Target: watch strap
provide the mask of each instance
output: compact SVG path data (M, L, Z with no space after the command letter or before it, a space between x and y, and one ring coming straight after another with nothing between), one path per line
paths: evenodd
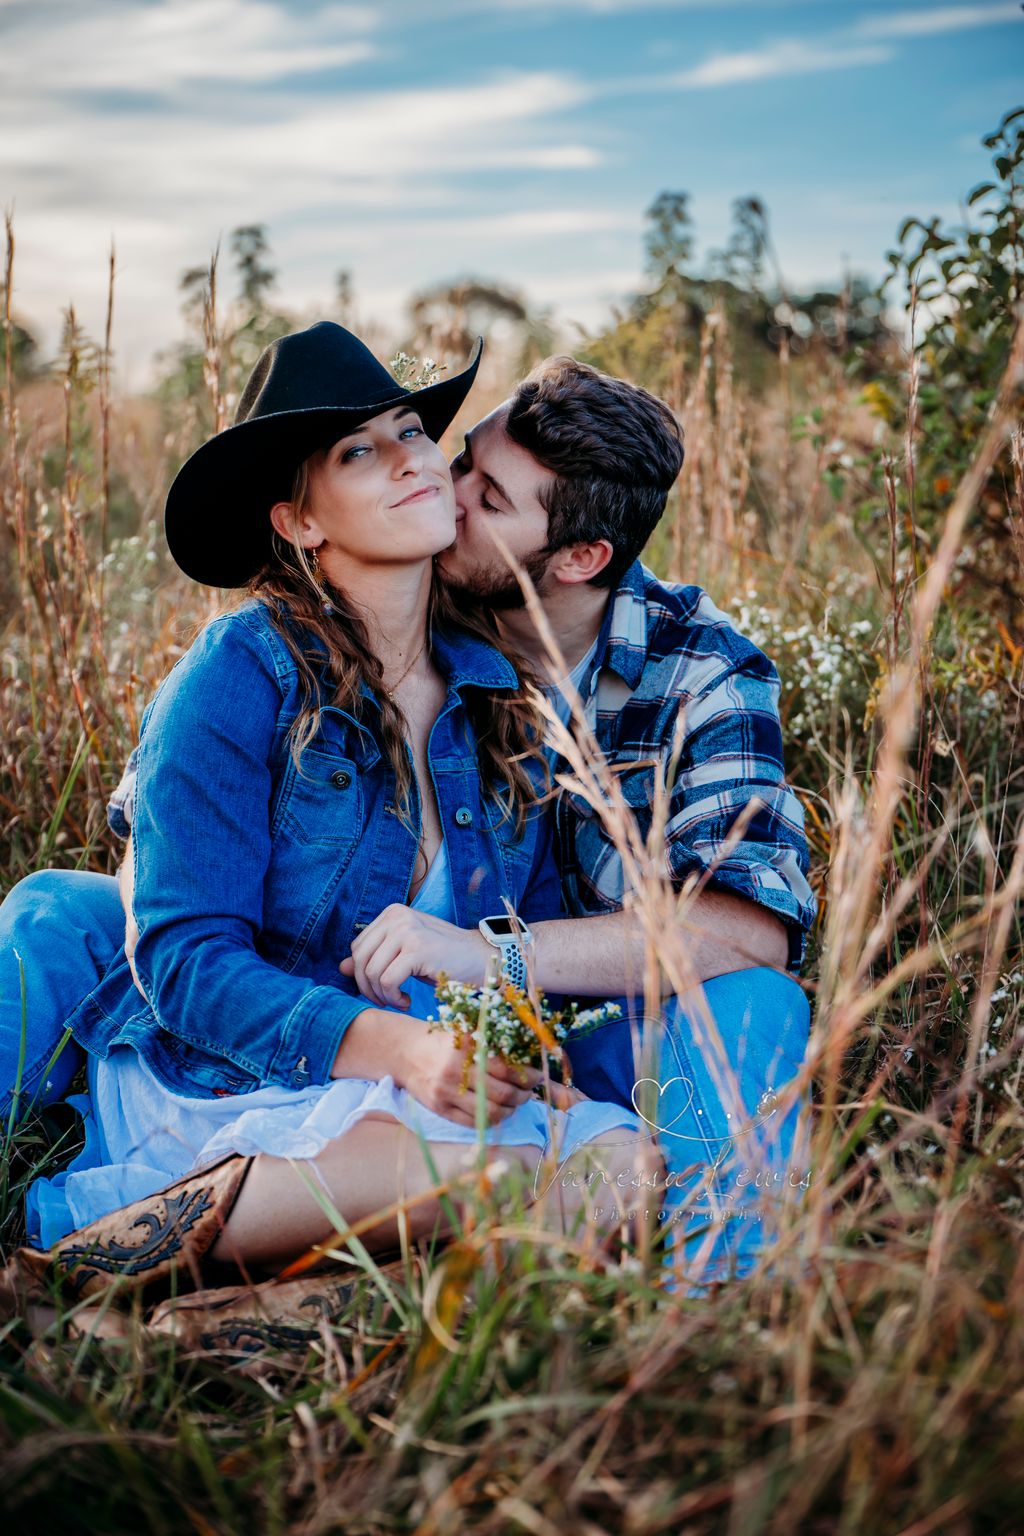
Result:
M515 987L525 991L527 980L527 970L523 950L514 939L509 938L499 943L502 967L509 982Z

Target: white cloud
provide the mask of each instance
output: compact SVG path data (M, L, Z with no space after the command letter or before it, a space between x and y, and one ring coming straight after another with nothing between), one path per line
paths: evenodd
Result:
M514 157L511 161L506 157L499 155L491 163L498 166L512 165L542 170L573 170L592 169L602 164L603 157L590 146L578 144L566 144L540 147L536 149L521 149L514 151Z
M298 9L281 0L0 0L0 202L15 201L19 247L15 296L27 320L51 343L61 308L73 297L92 332L101 329L110 238L116 237L119 269L115 345L138 374L175 325L177 278L240 223L266 223L281 276L281 304L311 313L328 297L337 268L352 267L359 301L369 314L378 297L389 320L398 319L398 296L461 271L487 272L570 315L596 323L601 307L637 285L628 263L640 259L639 213L650 190L643 155L631 161L632 185L616 177L616 205L596 175L581 192L580 173L630 164L616 96L704 89L884 63L899 55L899 38L982 19L1007 18L1008 4L950 5L851 19L847 0L815 0L843 23L815 42L791 37L713 54L681 72L615 81L586 78L583 64L545 69L544 34L538 27L537 68L500 71L500 34L494 34L489 64L407 74L416 84L396 86L388 63L415 61L429 29L443 16L527 13L526 26L538 26L538 0L396 0ZM551 12L588 13L729 11L718 34L730 42L761 0L545 0ZM819 270L836 270L835 251L869 249L837 209ZM387 86L373 90L357 68L331 83L310 75L372 58ZM800 208L777 224L804 231Z
M376 51L365 35L375 28L375 14L366 7L332 5L314 13L301 29L286 6L266 0L159 0L156 4L140 5L133 0L109 0L84 6L44 0L35 6L15 6L6 21L0 88L32 87L37 96L70 91L135 91L147 94L169 94L191 84L218 81L254 84L365 62Z
M888 62L893 56L891 49L879 45L840 46L808 44L796 39L776 42L759 49L716 54L694 67L670 77L671 83L686 89L713 88L774 78L806 74Z
M1000 3L968 4L899 11L880 17L863 17L854 28L856 35L868 38L887 39L910 38L1009 22L1024 20L1019 0L1000 0Z
M762 5L763 0L432 0L430 11L431 22L458 16L488 16L501 12L505 17L526 14L533 18L539 10L550 16L581 11L595 16L643 12L728 10ZM410 14L420 9L420 0L385 0L386 6ZM799 3L799 0L779 0L783 4ZM825 3L837 3L837 0L825 0Z
M44 98L34 73L20 70L0 88L0 201L15 200L19 242L15 297L26 319L52 346L60 312L72 296L94 335L101 326L106 259L112 233L118 249L116 344L137 374L148 354L165 343L175 320L177 279L240 223L265 222L282 274L282 304L322 304L341 265L405 291L474 264L469 244L491 245L490 269L508 276L503 257L517 245L585 237L615 224L608 214L577 209L509 210L489 219L493 196L478 215L461 178L521 170L538 176L590 170L603 159L579 134L559 131L559 115L587 99L588 89L574 78L544 71L473 77L468 83L382 90L305 90L293 85L226 91L191 84L185 97L153 103L130 93L102 110L76 93L50 87ZM169 90L181 87L192 64L180 52L162 77ZM218 0L222 19L238 0Z
M358 252L392 253L398 253L401 261L417 241L425 255L445 246L452 261L464 268L490 264L492 254L498 256L516 244L527 249L544 242L586 241L594 236L635 231L637 219L633 210L592 207L528 207L502 213L469 214L457 209L439 218L392 209L391 216L349 229L346 236L347 247ZM307 231L302 236L306 250L328 252L337 245L333 230Z
M596 164L598 157L587 145L555 142L548 119L584 98L584 88L567 77L540 73L508 76L467 86L368 93L275 95L263 98L263 109L254 120L243 121L209 92L195 110L171 115L128 108L104 117L77 103L61 104L46 114L29 114L8 96L1 111L8 125L0 147L0 172L15 186L34 184L34 201L85 210L169 209L180 200L193 220L207 208L227 220L236 206L258 196L268 219L297 208L355 197L359 202L424 201L424 190L446 174L483 170L492 166L558 169Z
M480 0L465 0L462 9L476 11L491 9L508 10L584 11L597 15L606 14L610 15L638 11L684 10L688 11L732 9L760 4L762 0L490 0L483 5Z
M887 63L897 56L891 44L901 38L911 38L1022 19L1019 0L1001 0L997 3L933 7L929 9L900 11L877 17L863 17L851 28L832 32L821 42L809 43L796 38L781 39L753 49L717 53L693 67L667 78L672 84L687 89L715 88L770 79Z

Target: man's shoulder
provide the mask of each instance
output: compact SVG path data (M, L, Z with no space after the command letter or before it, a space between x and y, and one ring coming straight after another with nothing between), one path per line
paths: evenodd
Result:
M650 683L651 675L671 673L674 679L673 691L692 695L704 691L730 672L740 672L774 682L776 676L775 666L766 654L738 630L734 622L699 585L665 582L643 565L640 569L647 622L647 641L643 683Z

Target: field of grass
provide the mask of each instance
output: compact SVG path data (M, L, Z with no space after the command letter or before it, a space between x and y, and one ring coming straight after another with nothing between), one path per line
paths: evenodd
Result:
M713 310L677 368L688 463L647 557L661 575L700 582L780 667L789 773L805 805L820 914L803 980L812 1001L812 1180L758 1274L700 1299L669 1293L648 1245L605 1268L589 1262L579 1241L542 1238L483 1187L466 1203L460 1239L386 1283L370 1275L346 1318L300 1359L220 1364L130 1329L126 1340L82 1340L69 1317L38 1338L21 1318L0 1330L0 1503L23 1530L162 1532L600 1532L1010 1533L1024 1528L1024 1180L1021 725L1024 636L1018 608L986 593L977 559L979 509L1002 538L1003 575L1024 552L1024 439L1019 421L1024 342L1004 330L1001 373L974 430L951 454L936 509L913 480L928 428L917 358L892 342L881 381L852 374L840 349L820 347L746 379L726 310ZM104 349L73 333L56 377L19 380L8 348L2 436L1 889L47 865L112 870L117 853L103 810L154 686L211 610L162 550L161 501L174 466L224 409L217 338L208 326L205 382L146 401L117 398ZM71 1154L75 1120L54 1109L6 1134L0 1236L5 1256L20 1239L25 1184ZM667 897L653 877L640 903L657 951ZM483 386L501 398L500 368Z

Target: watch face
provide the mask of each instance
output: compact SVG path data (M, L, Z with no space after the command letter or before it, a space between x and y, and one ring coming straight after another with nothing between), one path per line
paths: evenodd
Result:
M521 927L506 916L497 916L486 919L487 927L493 936L500 939L509 938L518 938L521 932Z

